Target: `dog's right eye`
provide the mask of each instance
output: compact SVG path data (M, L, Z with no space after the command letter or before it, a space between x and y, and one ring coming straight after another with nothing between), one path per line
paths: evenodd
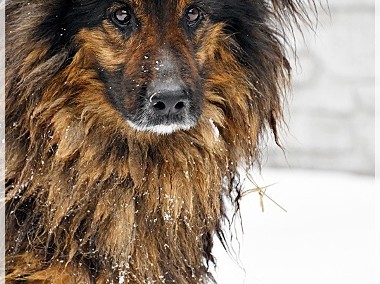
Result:
M195 6L192 6L186 10L185 17L186 22L188 27L193 28L194 28L203 20L204 16L203 11L199 8Z
M131 21L132 15L130 9L127 7L123 7L116 9L112 14L111 19L115 24L121 27L124 27L128 25Z

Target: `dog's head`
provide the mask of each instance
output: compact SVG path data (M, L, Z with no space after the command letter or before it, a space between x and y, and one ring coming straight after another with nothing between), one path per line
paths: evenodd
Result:
M168 134L196 126L207 108L214 116L203 117L207 120L212 120L221 128L227 128L230 120L237 127L238 117L244 117L246 112L253 113L255 123L267 121L271 124L281 115L279 88L286 79L289 68L275 29L271 22L273 18L280 17L287 8L294 9L293 2L276 0L269 1L237 0L177 0L157 1L145 0L111 1L75 0L77 1L57 1L60 5L52 5L49 15L38 28L38 37L49 39L51 47L47 54L51 56L63 49L69 50L71 59L66 60L66 64L74 66L65 80L65 84L74 86L90 84L100 87L81 101L92 100L102 104L98 96L103 96L108 102L123 118L128 126L141 131L149 131L158 134ZM223 118L214 117L216 113L223 113ZM77 73L76 81L71 78ZM89 106L82 106L88 110ZM246 120L242 124L250 122Z

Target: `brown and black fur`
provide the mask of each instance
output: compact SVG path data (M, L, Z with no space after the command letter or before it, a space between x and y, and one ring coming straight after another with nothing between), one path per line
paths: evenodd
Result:
M297 17L304 15L302 5L298 0L133 0L129 1L83 0L44 0L38 1L8 0L6 9L6 258L7 283L191 283L205 283L213 278L208 272L214 234L223 239L222 223L225 217L225 202L233 202L240 190L238 166L248 168L258 160L260 138L268 127L277 139L277 126L282 117L282 93L288 82L290 69L284 50L281 30ZM192 116L197 122L193 127L165 135L133 129L128 122L146 100L146 91L157 73L155 64L161 60L163 48L170 54L180 68L181 79L191 92ZM116 27L108 16L115 5L127 4L133 12L133 23L126 28ZM183 21L183 12L192 5L196 5L204 12L202 21L195 27L189 28Z

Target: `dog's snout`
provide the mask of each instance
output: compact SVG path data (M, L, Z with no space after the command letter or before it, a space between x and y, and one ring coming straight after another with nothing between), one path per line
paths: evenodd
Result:
M189 101L188 96L186 91L182 89L175 90L164 90L153 93L150 98L150 105L156 114L160 115L179 114L184 111L185 108Z

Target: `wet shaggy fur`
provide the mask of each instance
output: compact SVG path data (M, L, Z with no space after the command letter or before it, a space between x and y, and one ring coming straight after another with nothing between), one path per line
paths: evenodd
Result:
M207 266L214 261L211 251L215 234L223 241L222 223L225 218L225 203L234 202L240 191L238 167L248 168L258 160L260 136L269 128L277 139L277 126L282 117L282 103L281 94L289 79L290 68L284 52L282 33L294 19L304 14L301 3L296 0L131 0L127 1L61 0L33 1L7 0L6 13L6 261L7 283L205 283L212 279ZM170 58L168 65L177 66L165 75L175 74L188 90L190 106L186 111L193 124L187 128L174 129L165 135L153 131L138 129L134 123L156 123L140 113L148 102L147 91L159 72L157 62L165 63L167 53ZM131 17L127 25L117 25L114 12L121 7L127 9ZM189 23L187 16L193 6L202 14L196 23Z

